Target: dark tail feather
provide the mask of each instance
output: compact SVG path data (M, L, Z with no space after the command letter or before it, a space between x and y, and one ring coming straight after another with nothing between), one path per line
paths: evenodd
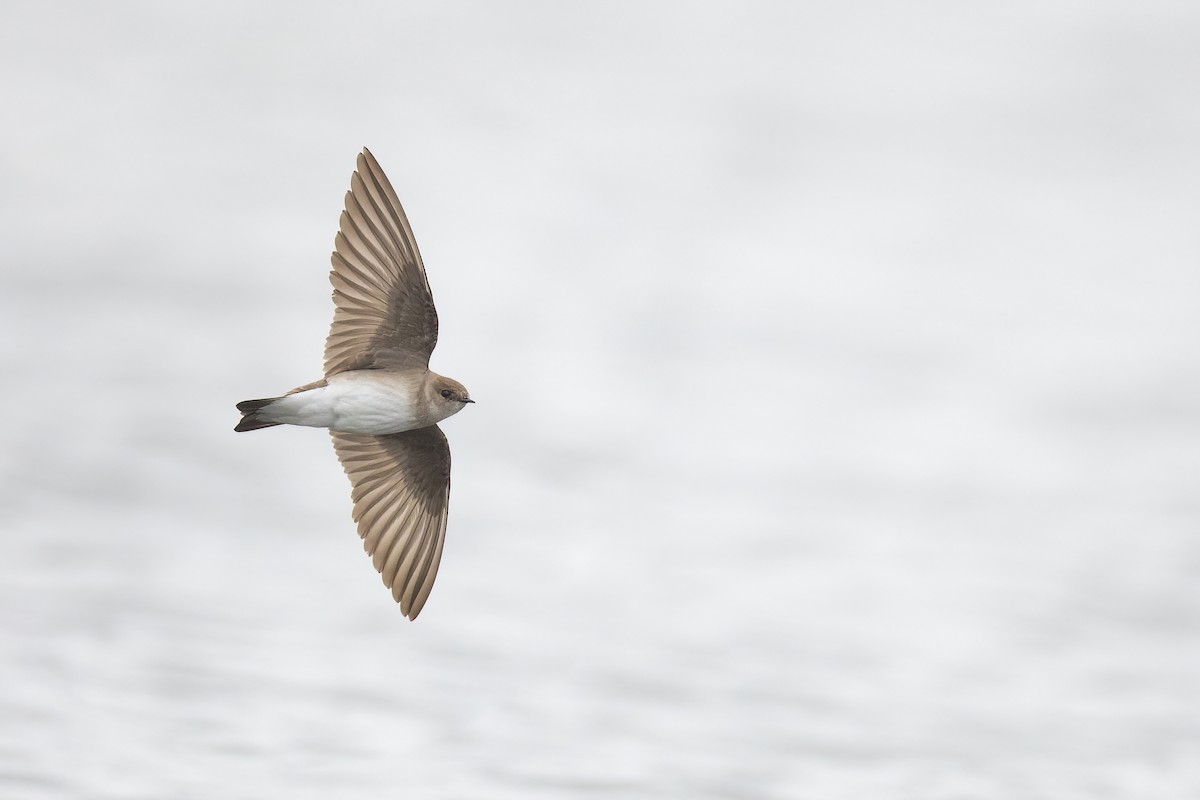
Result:
M238 433L276 426L283 423L265 421L258 417L257 412L274 402L277 398L262 399L242 401L237 404L237 409L244 415L234 429Z

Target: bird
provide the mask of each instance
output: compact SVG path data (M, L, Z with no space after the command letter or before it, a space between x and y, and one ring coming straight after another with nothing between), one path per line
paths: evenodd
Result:
M441 561L448 516L451 459L448 441L438 424L474 402L462 383L429 370L429 359L438 339L438 317L422 259L409 222L396 193L374 156L365 147L357 158L331 258L334 314L324 351L324 377L298 387L278 397L240 401L235 407L243 415L233 430L243 432L284 425L328 428L337 456L351 482L352 515L365 548L404 616L414 621L427 601Z

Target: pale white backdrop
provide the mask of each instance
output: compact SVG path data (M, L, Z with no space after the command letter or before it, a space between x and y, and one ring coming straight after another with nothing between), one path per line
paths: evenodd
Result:
M5 232L0 291L3 426L0 430L0 797L22 800L81 798L1185 798L1200 795L1200 235L1200 7L1185 2L893 3L19 3L9 3L0 32L0 204ZM443 320L433 367L464 382L479 402L444 424L455 458L451 524L440 579L420 620L404 621L362 552L349 517L349 488L323 432L289 428L234 435L234 404L316 379L329 318L328 254L356 152L370 146L407 204Z

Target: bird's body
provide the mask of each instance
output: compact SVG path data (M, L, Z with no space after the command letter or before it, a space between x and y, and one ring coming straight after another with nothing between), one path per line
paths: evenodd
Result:
M392 434L434 425L462 409L462 403L447 403L439 394L440 386L448 380L428 370L358 370L335 374L311 386L275 399L255 414L256 421L324 428L337 432L374 435Z
M351 481L355 519L365 547L405 615L415 620L427 598L440 562L448 510L450 463L449 446L437 424L473 402L462 384L428 370L429 357L437 341L437 316L416 242L396 194L373 156L364 148L352 179L332 259L335 313L325 352L325 377L277 397L237 403L243 417L234 430L247 431L287 424L330 429L336 452Z

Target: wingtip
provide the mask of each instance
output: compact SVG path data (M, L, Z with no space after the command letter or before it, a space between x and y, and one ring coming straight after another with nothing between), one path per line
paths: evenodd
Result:
M415 621L422 609L423 604L419 605L414 608L410 602L405 602L405 598L401 597L397 597L393 594L394 601L400 606L401 614L410 621Z
M357 160L358 169L360 173L367 172L378 180L387 181L379 162L368 148L364 147Z

